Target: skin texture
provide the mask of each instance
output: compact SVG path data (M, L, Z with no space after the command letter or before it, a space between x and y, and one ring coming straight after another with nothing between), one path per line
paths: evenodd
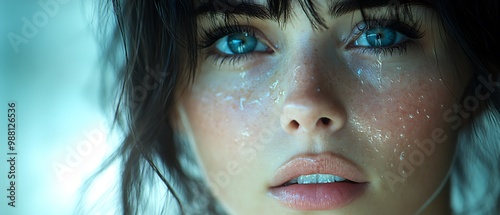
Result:
M260 41L269 46L272 52L254 53L233 63L227 60L222 63L205 54L200 56L196 79L188 90L179 95L175 122L181 134L189 137L201 169L214 194L230 214L411 214L417 212L445 180L452 161L458 129L452 129L453 124L442 118L444 113L458 103L470 75L466 66L456 62L464 62L456 45L451 43L440 26L439 21L431 9L415 8L414 14L420 14L423 20L420 30L426 34L416 41L417 45L408 45L406 52L395 51L391 54L377 54L347 45L354 40L352 33L355 24L362 21L359 11L336 18L329 17L326 10L320 13L325 19L328 29L314 30L303 11L298 5L294 5L294 17L282 26L273 21L242 18L239 23L257 29L256 34ZM299 211L288 208L268 194L274 172L293 156L306 153L313 154L323 152L336 153L353 162L366 175L369 182L367 190L359 199L335 211ZM446 187L426 209L423 214L449 214L448 191ZM428 141L433 141L435 149L426 151L422 148L432 149ZM322 8L326 8L326 2L318 1Z

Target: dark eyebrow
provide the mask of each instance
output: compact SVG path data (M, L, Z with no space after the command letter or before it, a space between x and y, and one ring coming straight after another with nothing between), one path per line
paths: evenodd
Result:
M332 4L329 9L329 14L334 17L338 17L351 12L361 9L377 8L381 7L385 7L389 6L396 7L407 4L424 6L425 7L432 8L431 2L427 0L369 0L345 0L343 1L337 1Z
M231 3L227 1L219 0L214 0L202 4L196 8L196 17L209 14L223 14L244 15L249 17L253 17L263 19L272 19L268 8L263 5L254 3L249 1L244 1L236 3Z
M264 5L254 3L254 1L244 1L236 3L231 3L231 1L225 0L213 0L208 2L203 3L196 8L196 15L197 17L202 15L211 14L241 15L263 19L277 19L277 17L272 16L270 13L270 9ZM362 8L365 9L389 6L396 6L406 4L408 3L414 5L422 5L427 7L431 7L431 2L424 0L332 0L332 2L329 6L329 14L334 17L339 17Z

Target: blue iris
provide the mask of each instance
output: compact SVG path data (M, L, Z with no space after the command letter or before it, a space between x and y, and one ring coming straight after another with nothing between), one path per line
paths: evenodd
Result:
M250 35L249 33L243 32L241 33L237 33L229 35L228 35L227 39L227 43L230 50L235 54L244 54L252 52L256 49L258 43L258 39L254 36Z
M387 47L392 45L395 43L398 32L392 29L388 28L381 27L377 27L377 28L368 29L365 34L366 34L366 39L370 46L379 47Z

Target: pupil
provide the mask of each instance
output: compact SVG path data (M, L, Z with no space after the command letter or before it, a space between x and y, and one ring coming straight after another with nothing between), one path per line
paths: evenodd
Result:
M368 42L371 46L380 47L385 47L393 45L395 41L396 37L396 33L394 30L387 28L373 28L366 31L366 37Z
M228 36L228 44L229 48L233 53L238 54L243 54L251 52L256 48L257 43L257 39L253 36L245 32L246 33L238 33Z

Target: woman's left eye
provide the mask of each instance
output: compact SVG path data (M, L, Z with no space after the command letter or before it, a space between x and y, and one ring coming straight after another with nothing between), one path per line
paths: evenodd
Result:
M354 40L354 45L360 47L368 47L379 48L390 47L400 43L408 38L397 31L390 28L382 27L374 27L376 28L371 28L367 30L355 41Z
M241 55L248 54L254 52L265 52L268 50L268 46L261 42L257 37L246 32L240 32L238 33L233 33L225 36L218 40L215 44L215 48L220 52L227 55Z

